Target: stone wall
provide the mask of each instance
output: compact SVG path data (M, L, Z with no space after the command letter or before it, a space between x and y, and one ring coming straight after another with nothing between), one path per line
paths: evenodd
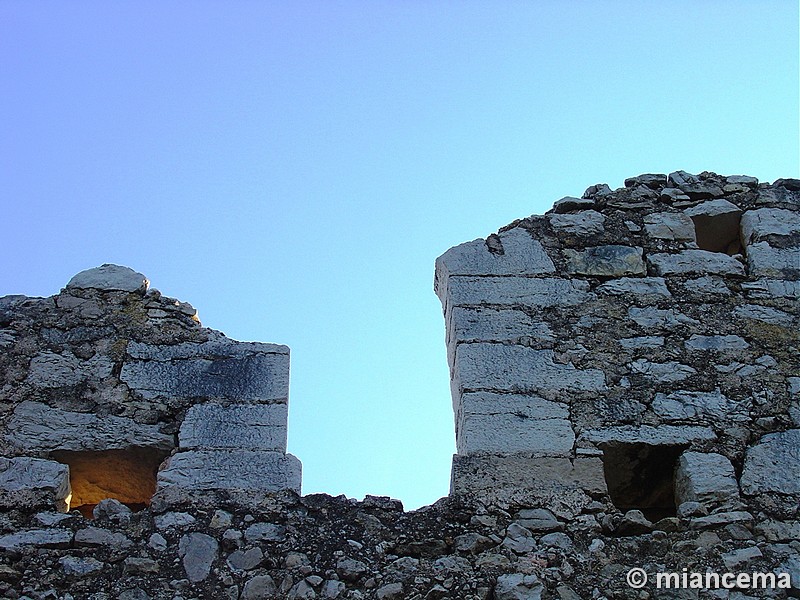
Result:
M111 264L81 273L53 298L0 297L0 597L122 600L226 598L248 600L263 598L534 600L705 598L738 600L800 597L800 366L798 357L800 276L800 180L760 184L754 178L681 173L633 177L619 191L594 185L580 198L564 198L547 214L517 221L492 236L453 248L437 260L435 287L444 307L457 443L450 496L417 511L404 512L399 501L369 495L363 502L318 494L300 497L300 463L286 452L289 352L284 345L236 342L199 325L194 308L149 289L144 275ZM652 573L763 572L780 574L774 590L630 588L625 575L634 566Z

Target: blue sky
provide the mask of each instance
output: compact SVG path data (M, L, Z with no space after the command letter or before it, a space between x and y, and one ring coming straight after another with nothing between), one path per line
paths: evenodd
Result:
M798 6L796 1L589 1L179 2L38 2L2 0L0 6L0 198L4 224L0 244L0 294L52 295L76 272L110 261L145 272L156 289L196 305L203 323L237 339L285 343L292 348L289 447L304 463L304 492L393 495L413 509L447 494L454 434L441 307L432 290L434 259L451 246L490 234L514 219L546 211L555 200L602 181L618 188L628 175L679 170L755 175L764 181L799 176L798 125Z

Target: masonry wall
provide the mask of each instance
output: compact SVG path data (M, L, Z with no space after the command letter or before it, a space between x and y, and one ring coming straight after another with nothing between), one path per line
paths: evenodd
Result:
M199 325L193 307L148 289L144 275L111 264L79 274L53 298L0 297L0 595L9 598L117 599L284 598L535 600L686 598L744 599L800 597L800 500L798 318L800 311L800 181L759 184L754 178L681 173L633 177L622 190L592 185L582 198L563 198L547 215L524 218L485 238L453 248L436 262L436 290L444 306L457 443L450 496L417 511L404 512L399 501L369 495L362 501L319 494L300 496L300 462L285 453L289 355L286 346L236 342ZM771 589L656 589L652 581L639 590L628 585L626 575L633 566L653 573L761 572L774 574Z

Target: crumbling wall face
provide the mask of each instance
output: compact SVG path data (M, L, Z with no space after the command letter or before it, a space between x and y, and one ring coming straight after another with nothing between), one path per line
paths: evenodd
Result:
M106 265L77 274L59 294L45 299L11 295L0 299L0 435L4 456L0 471L0 504L5 507L18 506L21 495L38 504L46 500L64 510L71 506L92 506L109 496L136 507L147 505L157 488L300 490L300 463L286 452L289 351L284 345L234 342L218 332L201 327L193 307L150 290L145 276L125 267Z
M562 198L548 214L519 220L487 237L452 248L437 260L435 288L444 308L458 454L453 458L452 493L516 494L533 497L572 497L579 507L608 492L619 508L638 508L656 517L675 515L682 505L700 502L706 510L738 510L745 506L781 518L796 517L800 466L797 442L800 431L800 192L794 179L761 185L752 177L677 172L669 175L645 175L627 180L622 190L592 185L581 198Z

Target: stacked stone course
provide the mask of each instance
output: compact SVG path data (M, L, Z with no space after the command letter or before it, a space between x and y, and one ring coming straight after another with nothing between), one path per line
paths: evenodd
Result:
M679 173L632 177L621 190L592 185L581 198L565 197L547 215L524 218L485 238L452 248L436 261L435 288L444 310L457 444L449 497L411 513L389 498L367 496L362 502L319 494L300 496L300 462L286 453L289 353L284 345L236 342L200 325L193 307L150 290L143 274L111 264L79 273L53 298L0 297L0 597L123 600L228 598L246 600L263 598L537 600L684 598L741 600L800 597L800 180L763 184L750 177ZM631 589L624 576L633 566L656 572L788 572L794 587L765 590Z

